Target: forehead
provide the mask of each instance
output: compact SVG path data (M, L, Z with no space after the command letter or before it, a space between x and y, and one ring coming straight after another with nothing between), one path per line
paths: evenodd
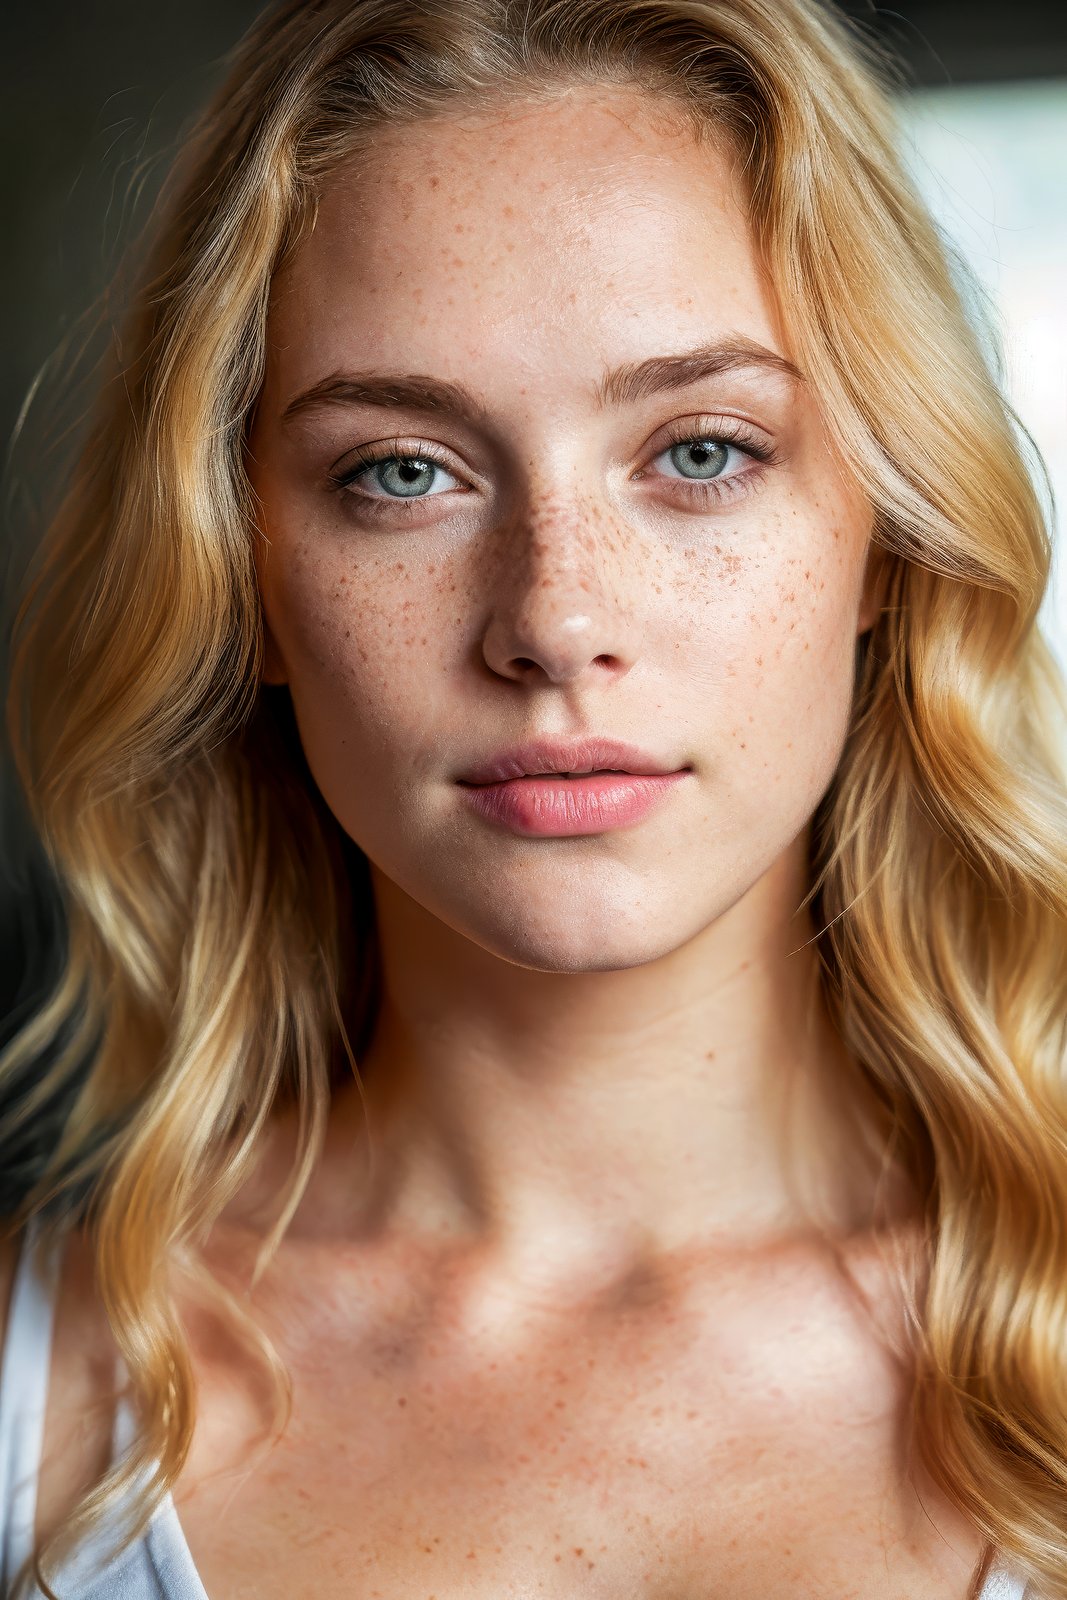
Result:
M510 381L568 370L582 383L612 361L640 358L739 333L782 351L776 310L754 250L741 189L726 143L699 136L681 112L636 90L599 87L566 91L544 103L514 103L481 115L448 116L383 131L324 182L314 229L274 285L269 322L270 359L275 378L289 392L350 361L363 368L378 362L468 379L474 361Z

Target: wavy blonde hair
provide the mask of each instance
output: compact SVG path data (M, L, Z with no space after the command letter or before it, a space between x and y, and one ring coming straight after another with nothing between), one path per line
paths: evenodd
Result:
M299 1107L298 1156L252 1281L274 1255L315 1163L337 1072L355 1066L378 1004L377 956L365 862L326 809L303 765L286 695L260 686L261 625L243 444L261 383L271 278L312 226L319 187L381 129L589 83L637 86L737 154L758 244L780 299L788 343L823 405L838 446L869 495L888 573L887 603L859 651L853 718L839 769L812 822L812 895L826 994L881 1126L920 1194L929 1267L913 1309L913 1444L936 1483L1051 1600L1067 1600L1067 769L1067 692L1036 618L1050 576L1050 539L1017 426L962 302L953 263L903 168L889 99L872 54L836 15L809 0L290 0L267 13L235 50L228 80L186 144L165 191L161 226L84 453L45 540L14 625L8 722L19 774L64 896L68 937L63 980L0 1058L0 1154L24 1152L46 1106L64 1105L62 1129L10 1222L15 1230L40 1213L44 1244L84 1222L104 1305L143 1420L135 1452L98 1481L31 1565L47 1595L45 1575L152 1462L132 1539L181 1472L193 1434L195 1398L188 1346L163 1271L170 1255L187 1256L246 1178L271 1105L286 1095ZM292 1405L285 1366L233 1297L223 1297L275 1377L276 1419Z

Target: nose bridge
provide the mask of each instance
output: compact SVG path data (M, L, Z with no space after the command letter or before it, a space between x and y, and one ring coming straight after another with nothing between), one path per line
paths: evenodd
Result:
M514 663L536 663L553 678L573 677L593 662L607 661L627 671L639 649L635 590L639 587L637 537L604 496L583 488L579 471L547 483L528 478L515 506L510 525L499 544L499 557L491 577L490 618L485 654L497 671L515 671Z
M582 492L576 482L571 491L555 486L531 495L522 520L526 527L518 542L532 581L540 578L541 588L559 587L565 594L571 588L590 593L597 587L616 588L624 541L609 508L597 496Z

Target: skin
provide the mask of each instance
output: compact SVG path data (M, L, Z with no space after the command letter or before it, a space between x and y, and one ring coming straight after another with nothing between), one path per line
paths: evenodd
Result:
M813 393L788 373L774 294L761 272L726 151L697 147L690 129L638 95L581 89L552 102L392 132L327 185L314 232L273 290L266 378L250 440L249 473L262 507L257 555L266 629L265 679L288 684L310 770L333 812L371 861L388 999L364 1070L377 1165L365 1206L377 1230L431 1230L477 1255L505 1319L530 1298L549 1305L666 1253L804 1227L781 1131L786 1106L799 1177L847 1231L870 1209L869 1175L848 1173L839 1126L847 1097L844 1049L821 1008L805 893L808 822L838 763L849 720L857 636L878 613L869 508L834 453ZM518 737L593 731L626 738L691 773L656 811L632 827L573 838L522 838L469 811L456 775ZM474 422L445 412L341 401L292 406L326 379L354 371L426 375L463 384L482 408ZM599 403L595 387L609 369L703 346L747 342L767 357L622 405ZM409 456L431 446L444 454L414 504L372 468L341 492L330 477L361 466L355 451L399 439ZM735 439L706 498L670 446L684 437ZM365 1113L354 1088L334 1106L334 1129L357 1130ZM341 1199L320 1189L307 1214L353 1206L352 1185Z
M886 1346L900 1314L878 1260L874 1175L850 1120L852 1061L822 1008L805 896L808 821L836 768L849 719L856 639L880 604L869 509L835 457L811 392L767 366L746 366L623 406L597 405L592 389L609 368L729 338L787 357L772 293L760 273L729 162L635 94L584 90L541 104L391 133L326 187L316 229L273 290L266 379L250 441L269 681L288 684L314 781L371 862L388 998L357 1089L336 1095L322 1156L271 1270L248 1291L258 1214L287 1177L295 1125L277 1117L257 1175L225 1211L204 1252L265 1330L295 1380L292 1422L260 1471L250 1451L263 1434L246 1355L177 1282L198 1391L197 1429L173 1499L209 1595L430 1600L591 1596L963 1600L981 1555L981 1540L904 1460L900 1422L910 1391ZM659 810L630 828L577 838L523 838L492 827L466 809L455 775L516 738L589 731L621 736L692 769ZM63 1303L56 1363L37 1531L47 1531L108 1459L110 1423L91 1436L84 1419L111 1354L104 1322ZM396 438L448 459L406 524L395 509L373 524L329 480L358 447ZM284 413L323 379L355 368L459 381L479 400L482 419L336 403ZM774 463L728 458L737 486L697 508L668 453L670 424L707 438L707 417L772 445ZM814 1209L871 1299L874 1327L836 1272ZM64 1292L77 1298L86 1263L75 1254ZM906 1234L907 1186L887 1206Z

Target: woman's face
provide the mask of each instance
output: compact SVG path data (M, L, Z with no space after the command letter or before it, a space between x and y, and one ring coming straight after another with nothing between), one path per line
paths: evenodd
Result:
M273 288L266 378L250 441L249 473L262 505L257 557L267 631L266 678L288 683L308 764L333 814L370 859L375 883L509 962L548 971L616 969L652 960L693 938L748 893L790 849L799 859L806 824L835 772L849 720L857 633L873 621L876 601L865 575L871 513L829 446L814 399L789 365L772 296L761 276L730 163L636 91L580 89L552 102L391 131L326 186L315 229ZM591 735L630 742L676 778L653 791L639 779L519 778L489 794L459 780L517 742Z

